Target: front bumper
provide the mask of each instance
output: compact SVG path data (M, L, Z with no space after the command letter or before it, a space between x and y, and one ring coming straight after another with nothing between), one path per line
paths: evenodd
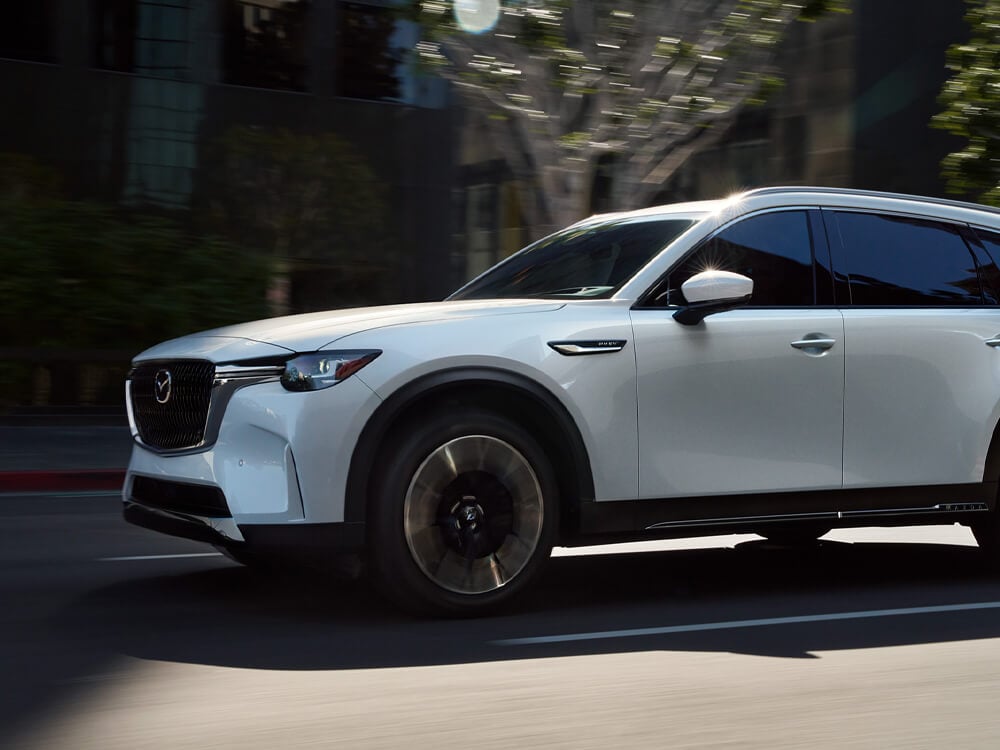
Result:
M365 526L360 523L343 523L280 525L248 525L239 529L244 541L237 541L196 517L179 515L126 501L123 510L124 519L129 523L162 533L207 543L238 552L249 548L266 559L282 559L309 564L323 564L333 561L340 553L358 553L364 548Z
M228 402L215 442L202 450L180 453L159 453L136 441L123 488L126 520L148 528L224 546L334 545L353 550L364 540L360 524L344 525L345 492L351 457L360 431L381 400L358 378L350 378L333 387L317 392L291 393L275 382L258 383L237 389Z

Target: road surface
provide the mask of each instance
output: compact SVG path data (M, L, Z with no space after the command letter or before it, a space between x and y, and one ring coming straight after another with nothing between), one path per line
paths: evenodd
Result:
M537 590L512 614L475 621L420 621L395 613L359 585L285 575L261 576L228 561L208 547L125 525L114 495L5 495L0 504L0 747L19 748L410 748L997 748L1000 737L1000 580L984 572L969 533L958 527L842 533L812 549L778 548L749 537L723 537L690 549L676 542L556 556Z

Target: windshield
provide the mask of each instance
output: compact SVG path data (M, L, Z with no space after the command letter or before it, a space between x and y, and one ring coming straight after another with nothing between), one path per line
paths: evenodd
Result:
M623 219L571 228L547 237L515 254L454 294L449 299L521 298L526 297L574 297L607 298L660 251L697 221L689 218L665 218L661 216Z

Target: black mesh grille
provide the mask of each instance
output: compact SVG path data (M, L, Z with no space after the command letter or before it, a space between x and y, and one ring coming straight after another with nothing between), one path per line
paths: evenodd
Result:
M211 397L215 366L209 362L189 360L185 361L153 362L137 365L131 376L130 394L134 420L140 437L145 444L155 448L173 450L194 447L203 440ZM165 398L165 390L162 386L166 378L165 373L169 373L169 397Z
M220 488L210 486L161 480L143 476L135 476L132 481L130 499L140 505L190 515L218 518L232 517L225 498Z

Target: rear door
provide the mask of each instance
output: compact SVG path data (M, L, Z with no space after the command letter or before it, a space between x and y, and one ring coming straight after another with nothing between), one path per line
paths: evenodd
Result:
M837 278L838 301L842 303L846 357L844 435L844 488L963 484L981 482L987 449L995 426L1000 396L1000 310L990 278L997 270L965 226L908 216L837 209L824 211Z

